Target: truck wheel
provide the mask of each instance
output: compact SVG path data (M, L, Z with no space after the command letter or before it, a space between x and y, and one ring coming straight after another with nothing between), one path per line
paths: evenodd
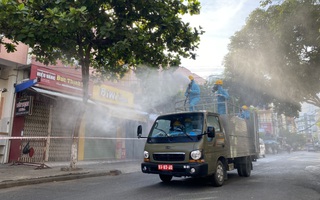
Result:
M249 177L251 174L252 165L251 158L249 157L245 157L243 158L242 158L241 162L237 168L238 175L242 177Z
M215 172L212 176L212 180L213 184L215 187L219 187L223 185L225 176L225 171L224 166L221 161L218 161L217 164Z
M242 170L242 175L245 177L250 177L251 173L252 164L251 159L250 157L246 157L244 158L245 162L246 163L242 164L241 168Z
M162 181L166 183L171 181L172 180L172 176L170 175L164 175L160 174L159 176Z
M238 174L241 178L243 175L242 166L244 165L239 165L237 169Z

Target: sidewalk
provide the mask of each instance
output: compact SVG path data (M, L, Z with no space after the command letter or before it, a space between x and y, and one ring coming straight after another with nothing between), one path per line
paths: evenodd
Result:
M91 177L102 176L118 175L126 173L136 172L141 171L140 166L142 160L124 160L120 161L79 161L75 164L77 169L70 170L69 168L70 162L47 162L43 165L38 164L34 165L26 164L11 164L13 163L5 164L0 164L0 189L5 188L34 184L56 181L60 181L76 179Z

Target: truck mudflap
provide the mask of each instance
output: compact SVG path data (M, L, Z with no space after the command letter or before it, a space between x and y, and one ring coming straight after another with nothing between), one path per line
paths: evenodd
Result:
M204 163L193 163L173 164L172 164L150 163L145 162L141 164L141 169L143 173L156 174L171 175L177 177L189 176L194 177L200 177L207 176L208 174L208 164Z

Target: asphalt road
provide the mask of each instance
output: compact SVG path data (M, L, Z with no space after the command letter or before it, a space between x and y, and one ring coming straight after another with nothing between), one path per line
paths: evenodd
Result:
M294 152L290 154L284 153L276 155L268 155L254 163L254 169L251 176L247 178L238 176L235 170L227 174L229 178L222 187L214 187L208 182L202 179L196 179L175 178L168 184L162 183L157 175L142 174L141 172L137 172L115 176L108 176L82 179L69 181L57 182L4 189L0 189L0 194L1 200L25 200L44 199L49 200L53 199L66 200L72 199L83 200L121 200L125 199L134 200L159 199L164 200L196 199L200 200L213 199L244 200L254 199L261 200L288 200L320 200L320 152Z

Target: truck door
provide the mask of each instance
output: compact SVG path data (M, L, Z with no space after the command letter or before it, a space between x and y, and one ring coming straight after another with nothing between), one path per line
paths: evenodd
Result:
M221 125L219 119L219 117L214 115L208 115L207 118L207 127L214 127L215 129L215 137L211 138L206 135L204 139L205 139L205 158L208 163L210 163L209 166L209 172L213 172L215 169L215 164L220 156L225 156L225 136L222 130Z

